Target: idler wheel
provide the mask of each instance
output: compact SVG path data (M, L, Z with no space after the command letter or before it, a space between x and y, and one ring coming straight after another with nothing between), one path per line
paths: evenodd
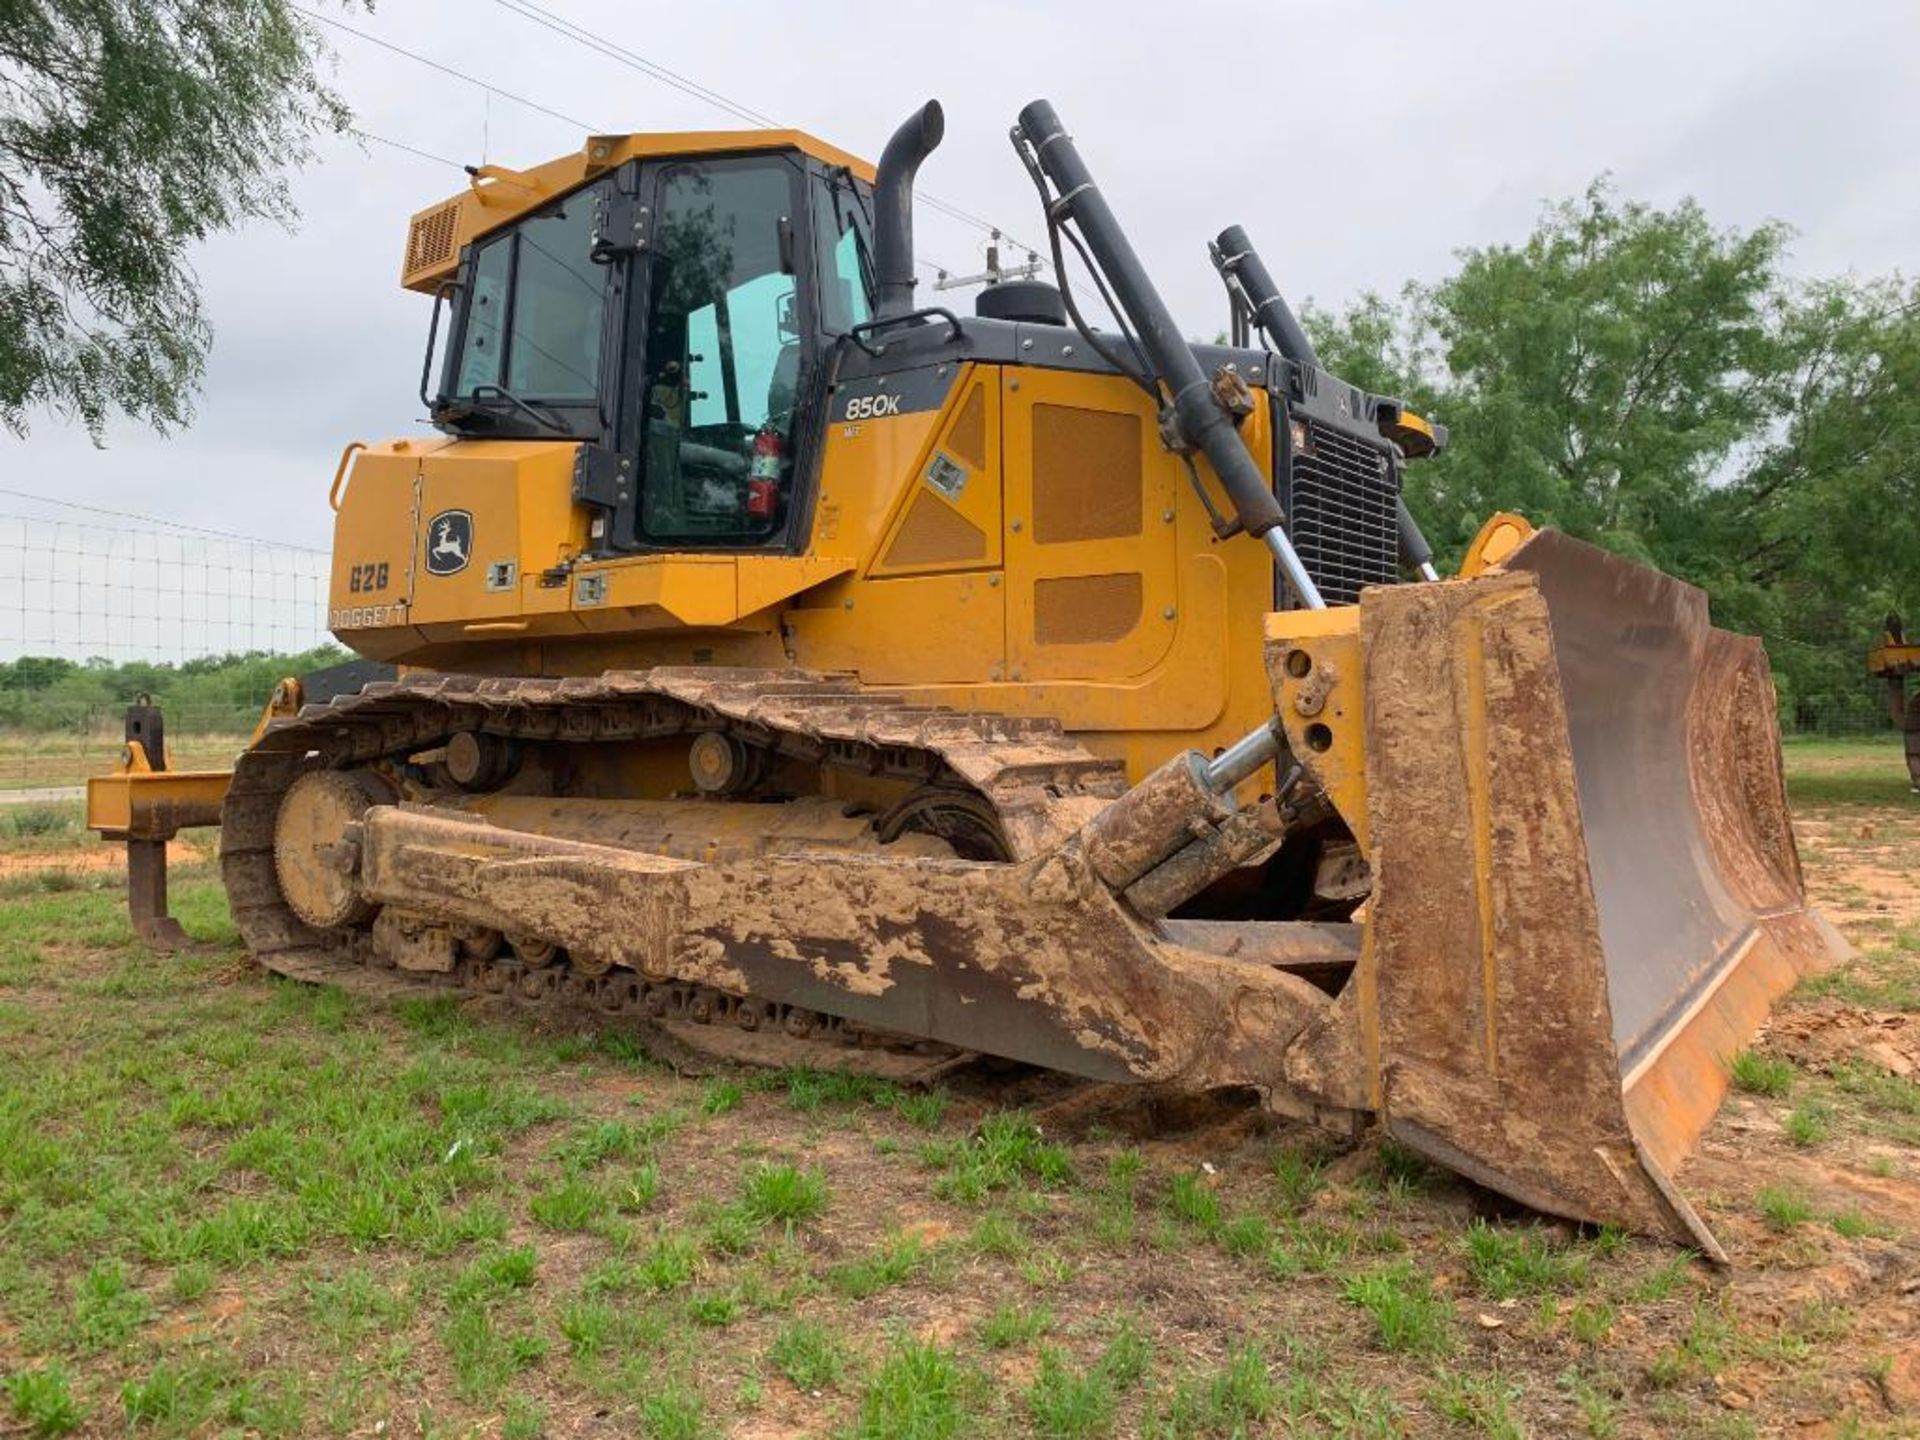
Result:
M382 781L364 771L316 770L296 778L281 801L275 824L273 854L277 879L284 899L298 917L316 928L329 929L364 925L377 909L358 887L360 848L357 827L368 808L391 801L392 795Z

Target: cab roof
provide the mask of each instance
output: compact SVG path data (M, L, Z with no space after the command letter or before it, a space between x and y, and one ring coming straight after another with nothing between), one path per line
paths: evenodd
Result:
M631 159L797 150L831 166L843 166L871 185L875 174L872 164L798 129L764 129L589 136L579 150L524 170L488 165L474 168L467 189L416 213L410 223L401 280L405 288L429 293L454 276L462 249L476 238L518 218Z

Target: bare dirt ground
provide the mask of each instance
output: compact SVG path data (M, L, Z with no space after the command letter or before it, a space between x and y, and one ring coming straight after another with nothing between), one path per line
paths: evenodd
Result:
M239 956L209 867L180 873L176 907L209 950L159 961L131 947L112 870L90 872L75 834L0 838L18 856L0 887L0 1435L65 1433L596 1436L1353 1435L1852 1436L1920 1434L1920 816L1891 747L1791 747L1789 757L1808 883L1859 950L1855 960L1797 992L1736 1069L1737 1088L1680 1179L1735 1260L1720 1271L1660 1243L1540 1221L1389 1146L1338 1147L1297 1126L1248 1112L1080 1091L1032 1074L964 1073L931 1090L798 1068L677 1074L614 1034L543 1030L481 1004L371 1002L262 977Z

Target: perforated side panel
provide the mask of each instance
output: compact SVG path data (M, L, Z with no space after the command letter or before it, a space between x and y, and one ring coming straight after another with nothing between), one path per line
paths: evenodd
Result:
M454 245L461 202L456 200L414 220L410 228L404 266L404 275L410 277L420 271L446 264L454 258Z
M1124 537L1140 534L1142 526L1142 421L1136 415L1040 403L1033 407L1033 535L1041 544Z
M887 568L984 560L988 553L985 533L928 490L922 489L915 497L882 563Z
M985 386L975 385L953 422L945 446L971 469L980 470L986 467Z
M1078 644L1111 642L1130 634L1138 624L1142 613L1142 576L1135 573L1043 578L1034 584L1034 635L1040 644Z

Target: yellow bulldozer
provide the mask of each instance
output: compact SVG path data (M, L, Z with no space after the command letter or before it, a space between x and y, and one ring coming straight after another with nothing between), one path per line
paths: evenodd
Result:
M1718 1246L1671 1178L1724 1096L1727 1064L1782 992L1844 947L1806 902L1784 796L1771 679L1759 643L1712 628L1701 591L1509 515L1488 521L1456 577L1443 579L1401 496L1403 472L1446 444L1439 425L1325 370L1242 229L1209 247L1231 307L1229 344L1184 340L1053 107L1033 102L1010 135L1038 193L1059 283L989 284L968 315L915 299L912 186L944 127L931 102L893 134L876 167L797 131L591 136L579 151L526 170L477 167L466 190L412 218L401 280L433 303L419 393L438 435L348 447L335 478L330 630L394 676L288 680L231 775L170 772L156 712L138 712L120 771L93 784L92 824L129 846L134 917L156 944L182 939L166 912L164 839L183 824L219 823L221 872L238 929L260 965L304 981L493 994L671 1032L802 1041L827 1064L874 1049L998 1057L1104 1082L1248 1094L1272 1110L1347 1134L1376 1123L1418 1153L1542 1211ZM1096 328L1064 279L1071 247L1112 317Z
M1920 690L1909 698L1906 688L1908 676L1920 674L1920 645L1909 640L1905 633L1904 622L1897 613L1889 613L1878 641L1867 655L1867 671L1883 682L1888 712L1893 724L1902 731L1910 784L1915 793L1920 793Z

